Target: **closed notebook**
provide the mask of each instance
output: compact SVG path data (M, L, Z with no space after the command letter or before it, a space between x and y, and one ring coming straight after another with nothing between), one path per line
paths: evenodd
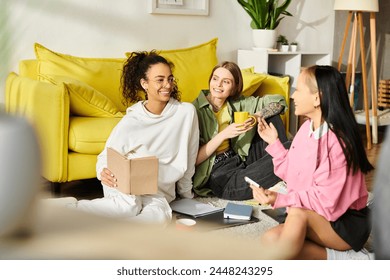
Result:
M241 204L237 204L230 202L228 202L225 208L224 213L224 218L231 219L250 220L252 215L253 207L250 205Z
M107 167L115 176L117 180L118 190L126 194L138 195L153 194L157 194L158 160L155 156L135 158L129 159L112 148L107 148Z

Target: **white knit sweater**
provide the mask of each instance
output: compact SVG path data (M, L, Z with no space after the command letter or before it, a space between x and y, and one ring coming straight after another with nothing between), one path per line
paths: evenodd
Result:
M113 130L106 143L104 150L99 154L96 169L98 178L100 179L100 174L104 167L107 167L107 147L111 147L123 154L127 154L132 151L131 157L139 157L155 155L159 161L158 190L158 194L163 195L169 203L176 197L175 192L176 185L180 196L188 198L193 197L192 188L192 179L195 169L195 164L199 143L199 132L198 121L196 111L192 104L183 102L183 103L171 98L161 114L156 116L145 109L143 102L139 102L128 108L126 114ZM107 187L103 185L105 194L119 191L115 189Z

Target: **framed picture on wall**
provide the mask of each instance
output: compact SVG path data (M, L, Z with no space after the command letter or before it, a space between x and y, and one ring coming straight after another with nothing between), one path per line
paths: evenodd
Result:
M209 0L149 0L149 13L154 14L166 14L187 15L195 15L208 16L209 12Z

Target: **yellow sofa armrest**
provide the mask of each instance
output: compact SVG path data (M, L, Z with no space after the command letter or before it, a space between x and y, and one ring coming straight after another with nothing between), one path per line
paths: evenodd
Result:
M67 178L68 140L69 116L69 96L63 85L58 86L48 83L37 81L27 77L21 77L14 73L10 73L6 81L6 111L11 114L22 116L29 120L36 130L41 150L43 165L42 176L48 180L54 182L65 182Z

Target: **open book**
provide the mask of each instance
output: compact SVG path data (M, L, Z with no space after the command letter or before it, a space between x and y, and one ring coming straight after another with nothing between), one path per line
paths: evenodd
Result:
M204 216L223 211L224 209L225 208L216 207L212 205L200 202L194 199L183 198L183 199L176 200L170 203L170 205L173 211L181 214L188 215L194 218Z
M126 194L138 195L151 194L157 194L158 163L158 159L154 156L129 159L125 156L111 148L107 148L107 167L115 176L117 180L118 190Z

